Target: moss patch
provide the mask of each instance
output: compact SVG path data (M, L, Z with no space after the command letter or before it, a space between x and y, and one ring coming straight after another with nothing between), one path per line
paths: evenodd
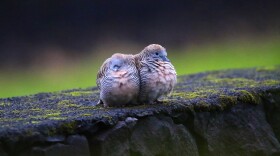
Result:
M87 96L92 94L97 93L97 90L93 91L88 91L78 90L80 91L75 91L64 93L63 92L64 95L73 96Z
M261 90L267 88L276 88L280 86L280 77L280 73L279 66L275 66L271 67L259 67L254 69L248 70L237 70L217 71L206 73L202 73L198 75L192 75L184 77L181 77L181 83L176 87L175 91L171 94L171 98L176 99L183 99L195 103L195 107L199 110L208 110L216 108L222 110L229 106L235 105L239 102L247 103L252 104L257 104L261 103L262 94Z

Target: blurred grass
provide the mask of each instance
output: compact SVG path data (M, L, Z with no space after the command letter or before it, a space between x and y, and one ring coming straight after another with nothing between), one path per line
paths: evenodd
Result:
M225 41L220 43L204 44L203 46L195 45L188 47L184 50L168 49L168 56L177 70L178 75L187 74L205 71L214 70L233 68L242 68L258 66L270 66L280 64L280 42L279 37L255 41L249 40ZM90 58L77 65L72 65L56 73L47 73L39 71L31 71L1 72L0 81L0 98L6 97L27 95L39 92L43 92L56 91L65 89L90 87L95 85L95 77L100 65L108 56L101 57Z
M242 68L258 66L270 66L280 64L280 39L276 38L263 41L252 41L245 40L231 41L219 43L210 44L201 46L196 46L188 48L187 53L182 51L178 53L174 54L169 52L169 56L179 75L183 74L187 74L206 71L233 68Z

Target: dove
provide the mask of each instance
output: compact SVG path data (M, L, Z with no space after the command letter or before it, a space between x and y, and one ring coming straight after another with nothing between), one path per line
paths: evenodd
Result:
M127 55L119 53L114 54L103 63L97 75L97 79L96 81L97 85L100 90L100 99L98 104L104 104L104 107L114 107L125 106L131 104L136 104L138 97L140 89L140 83L139 74L135 62L133 55Z
M139 73L140 79L140 90L138 100L139 98L140 103L145 103L150 104L155 102L159 102L160 98L170 94L176 84L177 80L177 75L174 67L170 61L167 57L167 53L165 48L158 44L151 44L144 48L140 53L135 55L135 59Z

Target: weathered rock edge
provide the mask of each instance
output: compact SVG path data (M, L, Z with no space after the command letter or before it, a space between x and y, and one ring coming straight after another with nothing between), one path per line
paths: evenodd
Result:
M133 106L122 108L109 108L105 109L99 106L95 106L98 99L98 93L97 88L77 89L51 93L42 93L29 96L0 99L0 155L121 155L250 155L276 155L280 154L280 77L280 66L274 67L265 67L208 72L179 77L179 82L172 95L160 104Z

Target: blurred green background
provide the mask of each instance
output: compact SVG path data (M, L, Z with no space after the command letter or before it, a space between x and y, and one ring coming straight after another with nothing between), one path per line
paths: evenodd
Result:
M1 53L0 62L0 98L27 95L42 92L57 91L65 89L90 87L95 85L96 74L102 62L116 52L136 54L150 43L157 43L163 45L168 50L168 56L177 70L178 75L188 74L213 70L233 68L244 68L258 66L271 66L280 64L280 27L278 1L208 1L187 1L175 3L167 1L116 2L86 1L78 2L74 0L58 2L54 1L40 1L32 0L23 2L15 0L4 3L0 5L3 15L0 27L1 32L0 41L0 49Z

